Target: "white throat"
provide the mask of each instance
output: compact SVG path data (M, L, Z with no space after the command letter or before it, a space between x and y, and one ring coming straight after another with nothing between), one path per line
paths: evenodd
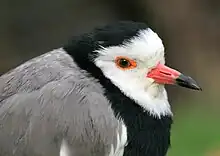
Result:
M128 86L130 87L121 87L121 91L127 96L132 99L143 108L144 111L148 111L152 116L160 118L162 116L167 116L165 115L172 116L172 113L169 102L168 101L167 93L163 85L153 85L146 89L142 88L136 88L131 86L134 86L130 83L128 84L128 82L124 82L124 84L121 83L116 85L120 87L122 85Z
M132 99L143 108L144 111L148 111L150 114L151 115L158 118L161 118L161 116L171 116L173 115L171 110L170 105L168 101L167 93L163 85L153 84L147 88L141 87L137 87L136 83L133 81L131 81L129 82L123 79L117 78L111 78L111 76L104 72L105 76L111 79L112 83L116 85L126 96Z

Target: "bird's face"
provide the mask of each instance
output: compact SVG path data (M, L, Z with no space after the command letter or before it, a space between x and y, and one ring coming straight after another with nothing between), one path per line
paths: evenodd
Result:
M102 48L96 52L98 53L98 57L94 60L96 65L100 68L106 77L107 77L121 89L124 88L124 90L133 90L138 92L140 90L148 92L151 86L158 86L158 87L163 85L163 83L155 83L154 79L147 75L160 64L162 65L165 63L164 54L164 48L161 39L151 29L141 30L137 37L132 38L128 41L122 45L118 46L113 46L106 48ZM156 96L158 95L153 95Z
M152 29L147 28L147 29L140 30L137 36L133 37L129 40L125 41L122 45L117 46L103 47L100 49L95 51L97 55L94 60L95 65L101 69L104 75L112 81L124 94L133 99L145 109L151 113L158 116L162 115L171 114L166 92L164 88L164 84L178 84L182 86L194 89L200 89L193 79L185 76L179 72L165 65L164 51L164 47L162 42L158 35L151 30Z
M86 34L74 40L68 45L64 49L72 55L74 59L80 67L90 73L94 77L100 80L104 88L111 88L104 85L113 85L108 83L110 81L128 97L133 100L145 110L156 116L160 117L162 115L172 115L164 86L166 84L175 84L189 88L199 90L200 88L192 78L185 76L176 70L170 68L165 65L164 51L164 47L162 42L158 35L154 32L144 23L131 22L120 22L95 29L92 33Z

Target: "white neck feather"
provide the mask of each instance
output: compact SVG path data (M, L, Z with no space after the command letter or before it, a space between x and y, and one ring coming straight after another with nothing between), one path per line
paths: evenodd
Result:
M152 116L160 118L162 116L167 116L165 115L172 116L172 113L169 102L168 101L167 93L163 85L156 84L152 84L152 85L146 88L144 88L144 86L140 88L136 83L131 81L129 82L115 78L112 79L110 78L115 85L128 97L132 99L143 108L144 111L148 111Z

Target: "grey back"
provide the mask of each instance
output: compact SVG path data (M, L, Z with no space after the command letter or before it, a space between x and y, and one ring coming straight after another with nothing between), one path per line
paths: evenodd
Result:
M103 95L103 89L97 80L87 77L85 72L80 70L76 65L71 57L61 48L35 58L14 69L0 77L0 156L59 156L62 141L66 141L70 150L71 156L105 156L110 152L111 146L116 144L117 131L121 126L121 122L115 118L109 102Z

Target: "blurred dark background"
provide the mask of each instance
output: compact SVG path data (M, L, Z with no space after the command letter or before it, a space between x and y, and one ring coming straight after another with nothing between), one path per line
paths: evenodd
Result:
M146 22L162 38L166 48L166 56L167 64L195 78L203 88L202 92L191 91L173 86L168 88L169 96L174 112L174 122L172 134L172 147L168 155L171 156L220 156L220 108L219 97L220 63L220 1L214 0L133 0L53 0L42 1L44 0L0 0L0 75L31 58L61 46L71 37L90 30L95 27L119 20L129 20Z

